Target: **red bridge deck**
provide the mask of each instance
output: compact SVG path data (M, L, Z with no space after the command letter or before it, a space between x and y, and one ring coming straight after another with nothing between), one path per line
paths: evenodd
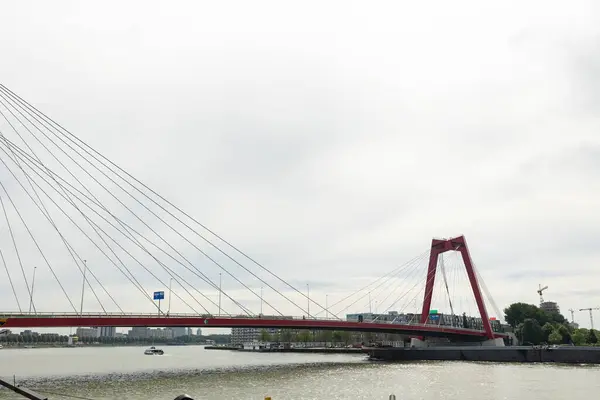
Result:
M356 322L328 319L302 319L298 318L288 319L261 317L221 317L194 315L182 315L160 316L148 314L53 314L39 314L35 315L27 314L0 313L0 327L5 328L45 328L68 327L99 327L104 326L127 327L139 326L150 327L173 327L177 326L192 327L207 327L222 328L233 327L266 328L314 329L323 330L336 330L391 333L431 337L445 337L453 339L485 339L487 334L483 331L447 326L442 326L427 324L404 324L396 323ZM506 337L505 333L494 333L495 337Z

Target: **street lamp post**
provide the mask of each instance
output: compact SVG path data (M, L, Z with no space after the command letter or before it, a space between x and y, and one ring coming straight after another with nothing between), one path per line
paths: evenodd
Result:
M262 317L263 311L263 288L261 285L260 298L260 313Z
M168 305L168 309L167 314L170 314L171 301L172 285L173 278L171 276L169 283L169 292Z
M82 315L83 309L84 295L86 279L87 265L87 261L85 260L83 260L84 266L83 274L82 291L81 298L80 311L80 315Z
M29 313L31 313L33 304L33 298L35 281L36 271L37 267L34 266L32 282L30 297Z
M309 285L308 283L306 284L307 288L307 310L308 318L310 318L310 292Z
M219 317L221 314L221 304L222 286L222 275L223 274L219 273L219 293L218 306L219 310L218 311Z
M325 306L326 312L326 319L330 318L329 317L328 304L328 294L326 294L325 304L326 308Z

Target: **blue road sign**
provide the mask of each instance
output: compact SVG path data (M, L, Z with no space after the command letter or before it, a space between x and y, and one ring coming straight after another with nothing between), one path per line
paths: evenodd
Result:
M153 293L153 299L156 300L164 300L164 291L158 291Z

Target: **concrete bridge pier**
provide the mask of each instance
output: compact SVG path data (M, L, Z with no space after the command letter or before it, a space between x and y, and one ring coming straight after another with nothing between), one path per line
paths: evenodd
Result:
M502 338L496 338L494 339L490 339L483 341L479 342L457 343L452 344L455 346L469 346L502 347L506 346ZM411 338L410 347L413 348L420 348L440 346L447 346L447 344L442 345L435 342L431 342L426 339L422 340L417 338Z
M489 339L485 341L481 342L481 346L496 347L503 347L505 346L504 339L500 338L497 338L493 339Z

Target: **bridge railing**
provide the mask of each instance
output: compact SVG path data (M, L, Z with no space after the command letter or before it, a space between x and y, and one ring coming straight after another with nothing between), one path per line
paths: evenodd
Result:
M264 314L254 315L208 314L186 313L137 313L133 312L129 313L121 312L39 312L35 313L21 312L4 312L0 311L0 317L21 317L44 318L50 317L83 318L114 317L129 318L133 317L148 318L212 318L255 319L298 320L338 321L351 322L359 322L352 320L348 321L340 318L324 317L265 315ZM423 324L414 319L406 320L395 319L397 320L366 320L361 323L384 324L417 325L435 325L430 323Z
M343 319L337 318L290 316L268 315L249 315L213 314L181 313L160 313L110 312L39 312L35 313L21 312L4 312L0 311L0 317L46 318L53 317L80 318L114 317L129 318L133 317L140 318L216 318L255 319L304 320L343 321Z
M162 314L154 313L133 313L111 312L104 313L96 312L86 312L82 313L72 312L40 312L34 313L12 312L0 312L0 318L97 318L101 317L122 318L202 318L247 319L289 320L324 321L358 323L358 321L348 321L336 318L327 318L323 317L319 318L302 316L258 315L247 316L249 315L209 314L181 313ZM445 325L434 325L430 323L421 324L418 320L410 319L412 320L394 320L390 321L376 320L360 322L363 324L376 324L381 325L386 324L393 325L435 327L442 331L446 328L454 330L459 330L467 332L480 332L480 330L468 328Z

